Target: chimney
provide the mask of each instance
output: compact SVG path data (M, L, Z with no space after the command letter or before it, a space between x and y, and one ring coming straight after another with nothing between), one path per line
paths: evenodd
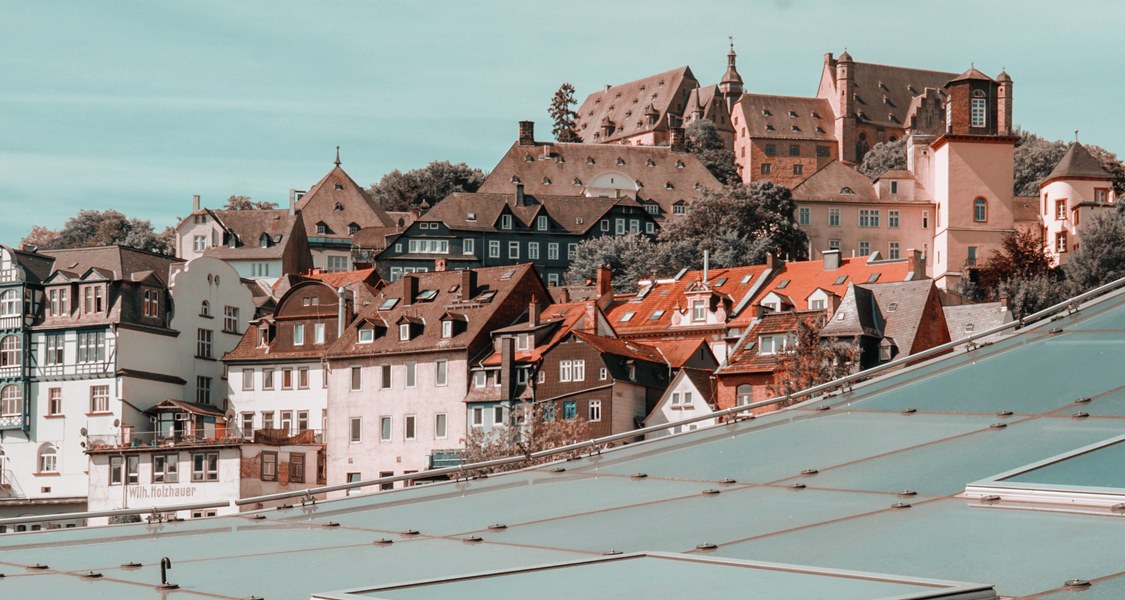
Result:
M524 189L524 185L521 183L517 184L516 183L515 202L516 206L522 206L526 205L526 199Z
M1012 135L1013 87L1013 82L1005 71L998 78L999 83L998 92L998 104L997 109L998 133L1002 135Z
M772 252L767 252L766 257L765 264L767 268L772 271L779 267L779 262L776 255Z
M475 291L477 278L477 274L474 270L466 269L461 272L461 280L460 291L462 300L467 300L475 296Z
M613 292L612 281L612 272L608 265L600 265L596 271L596 292L599 300L608 295L612 296Z
M404 288L403 294L405 305L411 305L417 297L418 291L418 277L412 274L407 274L402 277Z
M835 249L833 250L826 250L822 252L823 262L823 270L828 271L839 269L841 265L840 254L840 250Z
M533 326L539 326L539 308L536 296L532 295L529 303L528 314L528 325Z
M296 213L296 205L304 193L295 189L289 189L289 206L288 211L290 216L295 215Z
M518 144L521 146L534 145L535 142L534 137L534 121L519 121L519 131Z
M337 339L342 338L347 318L347 304L346 300L347 294L347 290L342 286L337 289L338 297L338 310Z
M911 263L911 271L908 275L908 280L918 280L926 278L925 260L921 251L914 249L906 249L906 255Z
M444 257L440 257L435 259L434 272L443 272L447 270L447 259Z
M569 303L570 299L569 288L562 286L564 287L559 287L558 296L560 303Z
M670 147L672 152L686 152L685 135L683 127L672 127L670 130Z
M201 209L201 200L200 195L196 194L197 195L193 195L193 214L199 212Z
M597 305L596 301L590 300L585 301L585 310L584 321L582 331L597 334Z
M1008 311L1009 306L1009 297L1007 292L1001 292L999 296L999 304L1002 312Z
M513 393L513 378L512 374L514 363L514 345L515 341L514 337L509 335L501 338L501 366L500 373L501 395L501 401L512 399Z
M709 250L704 250L703 257L703 284L709 284Z

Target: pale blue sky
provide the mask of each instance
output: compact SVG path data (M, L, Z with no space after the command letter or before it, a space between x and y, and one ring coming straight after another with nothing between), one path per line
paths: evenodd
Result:
M580 99L597 88L687 64L703 83L714 83L724 71L727 35L733 35L747 89L760 93L814 95L825 53L848 49L856 60L951 71L963 71L971 63L992 76L1005 67L1015 81L1015 123L1048 137L1070 139L1079 128L1082 140L1125 154L1125 121L1115 106L1125 89L1119 58L1125 30L1122 7L1115 1L938 2L769 0L716 2L522 1L499 2L201 1L0 1L0 243L15 244L34 223L56 227L80 208L114 208L164 227L189 211L192 193L217 207L232 193L285 203L289 188L308 188L330 168L335 146L339 143L345 168L362 186L377 181L387 170L416 168L434 160L464 161L489 171L515 138L518 119L535 119L540 140L550 136L545 107L561 81L574 82Z

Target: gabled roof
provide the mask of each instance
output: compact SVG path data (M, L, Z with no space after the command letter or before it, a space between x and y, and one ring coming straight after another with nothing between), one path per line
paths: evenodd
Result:
M869 289L852 284L848 288L837 309L833 314L833 318L829 320L821 330L821 335L827 337L858 337L865 336L880 339L884 336L882 313L874 295Z
M26 281L29 283L41 283L51 276L54 259L50 256L18 249L5 245L0 244L0 248L2 248L8 252L14 262L24 269Z
M578 328L596 330L596 324L585 323L588 307L593 309L595 317L600 310L594 302L581 302L557 303L544 307L540 313L540 326L530 327L526 322L518 325L493 330L493 334L514 330L527 331L549 328L553 330L549 337L529 350L515 350L513 357L515 363L537 363L545 353L562 341L569 333ZM501 352L493 352L481 362L485 366L496 366L501 364Z
M713 356L706 338L701 337L696 338L680 339L673 340L669 339L658 339L646 340L644 344L656 348L672 368L683 368L686 363L695 357L697 352L702 350Z
M746 127L749 138L831 141L835 141L833 111L827 99L746 93L741 96L736 109L742 113L743 119L737 127Z
M478 189L478 193L515 194L514 176L529 195L584 195L589 184L601 174L623 173L641 185L634 193L639 200L658 202L665 215L672 215L672 206L678 202L690 202L699 196L703 189L720 189L722 185L693 153L673 151L669 146L631 146L625 145L537 142L532 145L521 145L517 142L508 150Z
M168 398L162 401L150 408L145 412L154 413L164 411L181 411L202 416L211 416L224 417L224 412L214 406Z
M579 108L575 124L576 131L583 142L591 143L606 143L661 128L667 128L668 115L683 116L687 92L700 85L687 65L678 68L614 86L589 94ZM601 125L605 122L612 122L616 128L610 136L601 136ZM658 116L655 123L650 123L644 112L654 108Z
M338 164L305 194L297 204L296 208L301 213L306 231L308 237L326 237L324 234L317 234L317 223L325 223L331 232L327 237L349 238L349 225L356 223L360 229L377 226L390 227L396 224L377 204Z
M660 364L668 364L662 355L654 347L637 342L602 336L582 331L573 331L572 334L602 353Z
M209 210L217 222L227 233L236 236L238 245L234 248L221 244L205 249L204 255L222 260L241 259L249 260L280 259L284 254L287 247L292 243L294 230L301 222L300 215L291 215L287 209L256 209L252 210ZM266 247L261 247L260 240L263 234L268 237L269 241Z
M942 307L950 336L952 340L963 339L977 333L982 332L1012 321L1013 317L1012 312L998 302L949 306Z
M66 249L41 250L40 254L54 258L54 270L63 270L69 273L86 273L92 269L96 269L112 280L130 280L133 274L144 271L152 271L160 281L166 284L171 264L186 262L181 259L119 245Z
M853 168L834 160L793 188L792 195L795 200L811 200L856 203L879 203L879 198L870 179Z
M780 354L759 355L758 341L760 336L792 333L796 333L798 319L802 319L808 324L813 324L823 318L825 311L786 311L766 313L745 335L726 362L715 373L719 376L736 373L771 373L778 367Z
M916 96L923 94L927 87L943 92L944 85L955 77L954 73L852 61L851 73L854 89L856 111L865 117L864 122L902 129L906 124L912 99ZM839 97L834 71L827 80L832 89L818 89L818 97ZM841 55L838 61L830 61L825 67L835 69L837 62L843 62L845 56Z
M1071 143L1064 155L1040 185L1041 187L1056 179L1095 179L1112 180L1111 176L1100 161L1089 153L1087 149L1080 143L1076 141Z
M513 229L534 229L536 217L545 214L549 219L551 231L558 232L561 227L563 231L580 236L599 224L599 219L619 204L632 205L640 212L640 206L631 198L588 198L584 196L534 196L526 193L523 205L518 202L515 194L457 192L440 201L421 218L418 222L441 222L452 230L489 232L500 230L500 215L505 214L513 215Z
M713 409L717 408L717 386L714 378L714 373L708 370L684 367L678 376L689 380L699 393L702 399ZM673 385L669 386L669 390L673 389L675 381Z

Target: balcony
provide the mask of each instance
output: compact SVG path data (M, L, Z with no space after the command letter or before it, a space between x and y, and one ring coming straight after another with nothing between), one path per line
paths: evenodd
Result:
M22 490L16 481L12 470L0 470L0 500L9 499L19 499L26 498Z
M18 429L22 429L25 424L24 415L5 415L0 417L0 430Z
M459 449L446 449L442 450L435 450L429 457L429 464L428 469L435 469L460 466L464 461L463 450Z
M125 449L198 447L253 443L278 446L283 445L322 444L324 439L323 431L308 429L302 430L260 429L247 434L236 428L228 427L211 433L171 432L147 432L125 431L120 434L88 435L86 445L87 452L101 452Z

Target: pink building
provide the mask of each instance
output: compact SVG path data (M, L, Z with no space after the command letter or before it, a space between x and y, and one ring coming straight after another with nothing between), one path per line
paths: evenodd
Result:
M1079 142L1075 141L1049 175L1040 185L1041 202L1040 211L1045 251L1058 266L1065 263L1068 255L1079 248L1081 228L1095 215L1114 209L1116 202L1116 196L1112 188L1112 177L1104 168L1100 161L1091 155Z

